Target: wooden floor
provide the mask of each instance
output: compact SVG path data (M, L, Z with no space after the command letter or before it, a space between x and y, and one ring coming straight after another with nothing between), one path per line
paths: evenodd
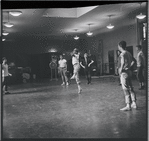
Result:
M141 141L147 136L147 132L146 128L147 124L147 94L145 90L140 91L138 88L139 86L137 81L133 81L134 88L137 95L137 99L138 109L126 112L120 111L119 109L125 107L124 96L121 86L119 86L117 81L113 82L108 81L108 79L103 80L97 79L93 79L91 85L86 85L86 80L82 77L82 88L83 90L81 94L77 94L77 85L73 79L72 84L67 87L65 86L61 86L61 80L57 81L43 80L35 83L25 84L10 86L9 91L12 93L8 95L3 95L3 138L141 138Z

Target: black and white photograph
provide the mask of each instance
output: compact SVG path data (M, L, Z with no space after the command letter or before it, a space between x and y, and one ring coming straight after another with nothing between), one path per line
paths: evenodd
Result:
M76 3L64 2L55 3L53 2L37 2L24 4L23 2L13 6L9 4L2 5L1 16L1 28L2 49L1 58L1 113L2 113L1 140L10 139L69 139L85 139L89 140L94 139L104 140L107 139L120 140L124 139L140 141L147 141L148 133L148 96L147 87L148 89L147 77L148 65L147 67L148 47L147 40L148 34L148 2L135 2L91 3L81 3L80 5Z

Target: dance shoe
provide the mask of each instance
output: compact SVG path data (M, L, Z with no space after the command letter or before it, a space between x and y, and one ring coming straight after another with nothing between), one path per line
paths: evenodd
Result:
M125 107L119 110L124 111L130 111L132 109L130 108L126 106L127 107Z
M134 104L131 104L131 108L137 109L137 107L136 103L132 103Z
M66 84L64 83L60 84L63 86Z

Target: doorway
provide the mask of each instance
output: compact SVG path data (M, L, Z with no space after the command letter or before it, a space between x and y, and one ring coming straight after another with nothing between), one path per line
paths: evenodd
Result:
M109 63L109 73L110 75L114 75L115 74L115 70L114 57L114 50L110 50L112 51L108 51L108 55Z

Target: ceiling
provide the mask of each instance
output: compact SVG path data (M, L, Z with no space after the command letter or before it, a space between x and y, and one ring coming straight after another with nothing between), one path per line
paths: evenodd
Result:
M77 35L82 36L82 37L87 35L84 34L87 33L89 29L89 25L87 24L91 24L90 28L92 32L96 35L104 32L108 32L111 31L105 27L109 24L109 19L108 15L111 15L111 22L115 27L111 30L115 30L124 26L130 25L135 23L136 21L136 15L140 14L140 12L144 14L146 14L146 2L141 3L141 7L140 9L140 5L137 1L136 3L130 3L112 4L82 7L70 8L57 8L25 9L17 9L17 11L22 11L23 14L17 17L13 17L11 14L9 17L9 21L14 24L14 26L10 28L8 28L4 26L2 26L4 31L11 33L5 37L6 41L12 41L19 40L25 38L29 38L35 36L45 36L49 38L70 39L77 34ZM8 21L8 13L5 11L16 11L16 9L3 9L2 12L2 17L3 23ZM75 29L79 29L76 33Z

